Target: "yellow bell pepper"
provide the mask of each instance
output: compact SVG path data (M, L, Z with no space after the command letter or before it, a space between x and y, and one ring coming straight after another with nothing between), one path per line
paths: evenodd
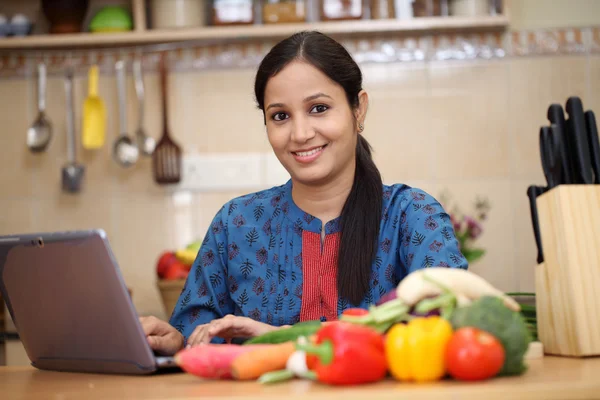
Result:
M453 333L452 325L446 320L438 316L413 318L408 324L397 324L392 327L387 334L385 344L385 349L389 370L394 378L401 381L429 382L441 379L446 374L445 359L445 353L446 347Z

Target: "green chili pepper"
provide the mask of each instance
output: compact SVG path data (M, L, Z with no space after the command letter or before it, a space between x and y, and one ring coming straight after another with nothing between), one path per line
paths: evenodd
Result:
M273 331L267 333L250 339L245 342L244 345L255 344L273 344L282 343L295 340L302 336L310 336L317 332L321 325L321 321L317 320L309 321L300 322L288 328L284 328Z

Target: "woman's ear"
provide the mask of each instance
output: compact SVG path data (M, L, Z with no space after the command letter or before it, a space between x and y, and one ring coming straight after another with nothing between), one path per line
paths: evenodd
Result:
M360 124L364 126L364 123L366 116L368 108L368 100L369 102L368 96L365 90L361 90L358 95L359 103L355 113L357 124Z

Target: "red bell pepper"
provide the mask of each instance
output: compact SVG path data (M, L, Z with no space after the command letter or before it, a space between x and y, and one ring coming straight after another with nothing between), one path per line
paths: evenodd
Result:
M306 351L308 366L315 372L318 381L329 384L338 385L358 384L375 382L384 379L387 373L387 363L385 353L384 338L377 331L369 327L341 321L336 321L321 328L315 335L314 344L298 344L297 349Z
M345 316L363 316L369 314L369 311L365 309L359 308L350 308L343 311L342 315Z

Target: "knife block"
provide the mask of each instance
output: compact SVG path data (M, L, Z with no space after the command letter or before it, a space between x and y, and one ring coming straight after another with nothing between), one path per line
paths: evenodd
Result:
M600 355L600 185L560 185L550 190L537 198L537 207L541 240L544 254L544 262L536 266L535 275L538 334L547 354L579 357Z

